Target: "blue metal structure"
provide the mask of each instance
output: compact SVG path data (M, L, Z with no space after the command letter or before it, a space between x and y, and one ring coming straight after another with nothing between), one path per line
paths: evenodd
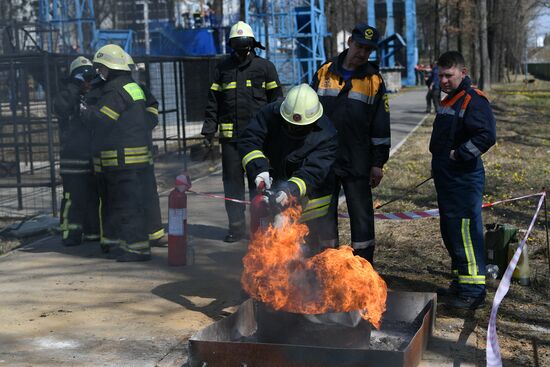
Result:
M39 22L48 30L55 30L60 41L55 42L52 32L48 32L49 36L46 40L41 39L42 47L45 43L49 43L47 49L52 50L56 50L63 53L86 53L90 54L99 47L109 43L115 43L121 46L127 52L132 53L133 33L131 30L102 30L96 29L96 23L93 4L93 0L39 0Z
M387 13L386 30L385 35L386 39L394 35L395 32L394 27L393 1L394 0L386 0L386 9ZM387 62L389 67L394 67L395 65L395 59L392 53L388 58ZM390 49L394 44L393 41L390 41L389 44Z
M50 28L57 30L61 43L61 52L78 52L85 53L91 51L91 44L92 38L95 32L95 20L93 4L93 0L39 0L39 22ZM45 41L50 43L49 49L55 49L53 42L52 37Z
M274 63L278 71L282 85L294 85L303 82L311 82L313 75L320 65L326 61L323 39L327 34L323 0L245 0L245 21L250 24L253 29L256 39L266 46L266 51L260 54Z
M406 31L407 55L407 76L405 85L412 86L416 85L415 68L418 62L418 53L416 31L416 0L405 0Z

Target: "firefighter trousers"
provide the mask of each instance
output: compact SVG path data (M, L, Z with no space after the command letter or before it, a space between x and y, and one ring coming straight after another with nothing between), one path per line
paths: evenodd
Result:
M241 161L241 158L237 148L237 144L233 142L222 142L222 175L224 190L224 195L229 198L241 200L245 200L245 176ZM246 231L245 214L245 205L229 201L224 201L229 223L229 231L235 235L244 235ZM254 186L253 182L248 181L250 196L254 195L251 189Z
M143 180L143 184L145 192L146 207L145 205L148 231L148 237L150 241L155 241L161 239L164 235L164 227L163 227L156 179L154 171L154 164L145 169Z
M148 230L145 206L147 205L145 185L146 167L137 169L120 169L104 171L100 174L101 190L102 234L102 247L118 244L124 251L147 255L151 253L148 237Z
M336 176L336 183L329 210L329 224L332 228L331 232L336 243L338 243L338 204L340 188L343 187L350 220L352 246L355 252L368 260L372 263L375 244L374 217L372 195L369 177Z
M63 244L68 245L79 245L84 240L91 241L99 239L99 195L96 180L92 173L85 173L83 174L62 174L63 190L63 195L61 205L60 217Z
M432 158L432 170L440 214L440 228L443 241L451 259L451 268L453 276L452 287L456 286L459 295L473 298L484 297L486 293L485 284L485 259L482 216L481 215L482 195L484 184L484 169L480 158L464 162L451 161L447 156L437 156Z

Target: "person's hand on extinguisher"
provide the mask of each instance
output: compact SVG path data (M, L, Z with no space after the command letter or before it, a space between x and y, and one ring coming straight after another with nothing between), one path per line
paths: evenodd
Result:
M265 171L258 174L255 179L255 184L257 188L261 191L270 189L272 185L273 179L270 175L268 171Z

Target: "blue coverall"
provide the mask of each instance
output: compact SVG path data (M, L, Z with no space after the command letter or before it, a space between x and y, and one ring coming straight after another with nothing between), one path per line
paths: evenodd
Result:
M451 287L456 287L459 296L481 298L485 297L485 258L481 209L485 175L481 154L485 153L496 141L496 131L495 120L489 102L482 92L472 87L470 77L465 77L459 87L442 101L434 122L430 145L432 156L432 172L436 189L439 209L441 234L445 245L451 257L453 278ZM453 159L449 156L451 149L455 151Z

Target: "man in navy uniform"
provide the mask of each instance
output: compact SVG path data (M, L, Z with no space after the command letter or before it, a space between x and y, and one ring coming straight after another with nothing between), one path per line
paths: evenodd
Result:
M448 288L438 290L438 294L452 297L448 305L455 308L476 309L483 306L486 293L485 280L485 261L481 209L485 175L481 156L496 142L496 132L495 119L486 96L480 90L473 88L465 66L464 58L459 52L450 51L441 55L438 61L441 90L447 94L446 98L442 101L434 122L430 145L432 156L432 172L436 189L440 216L440 228L444 243L451 257L453 278Z

